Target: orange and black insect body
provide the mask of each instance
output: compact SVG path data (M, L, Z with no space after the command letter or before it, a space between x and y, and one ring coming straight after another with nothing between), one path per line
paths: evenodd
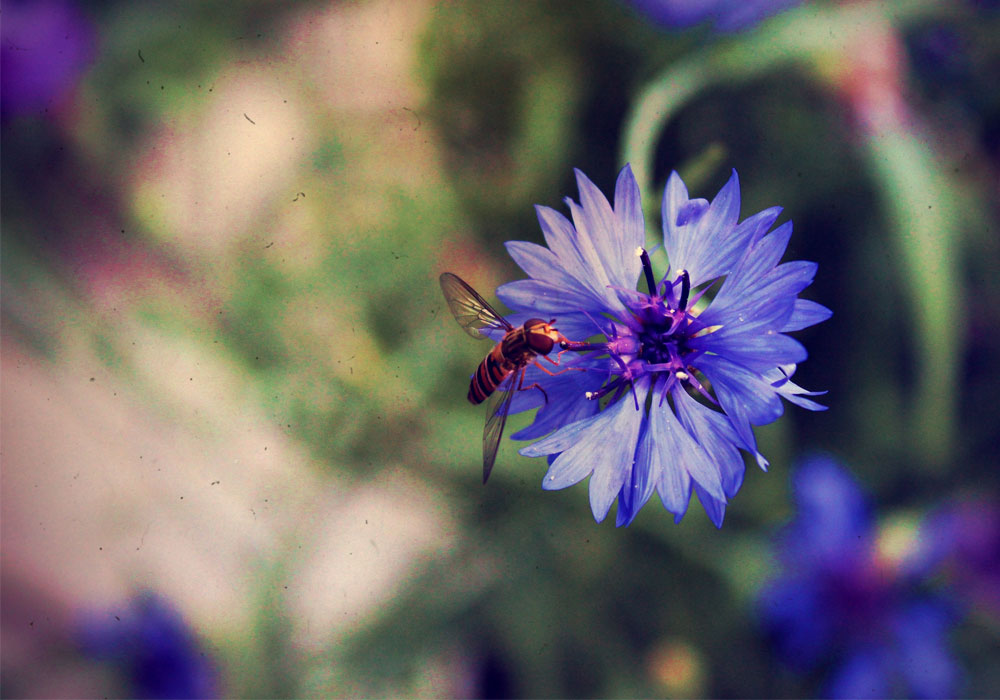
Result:
M555 318L548 322L538 319L529 319L520 327L509 330L501 342L497 344L480 364L470 383L468 399L472 404L479 404L489 397L509 374L536 361L537 356L547 356L562 337L553 327ZM534 385L544 392L540 386Z
M488 338L484 331L504 331L503 337L480 364L470 383L468 399L473 404L486 403L487 415L483 438L483 482L487 481L494 463L514 392L536 388L548 399L543 388L536 382L524 388L523 383L527 366L533 365L550 375L560 374L544 367L537 361L541 358L556 366L558 362L547 356L558 343L571 342L553 327L555 320L529 319L520 327L515 327L494 310L476 291L454 274L444 272L440 277L441 286L450 309L458 322L467 333L477 338Z

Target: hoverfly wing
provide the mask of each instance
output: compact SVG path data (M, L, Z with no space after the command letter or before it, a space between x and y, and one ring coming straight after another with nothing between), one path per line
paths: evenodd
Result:
M470 286L454 274L446 272L440 275L439 280L445 297L449 307L460 326L471 336L481 339L487 337L479 331L482 329L493 329L505 331L511 331L514 327L497 312Z
M495 390L486 401L486 420L483 436L483 484L487 482L494 465L500 443L515 391L515 382L522 371L515 370L507 378L502 385Z

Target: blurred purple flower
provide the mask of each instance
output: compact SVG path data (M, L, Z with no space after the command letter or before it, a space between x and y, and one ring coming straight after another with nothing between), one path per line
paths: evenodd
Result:
M82 650L87 656L114 664L124 677L129 695L138 698L196 698L217 697L216 674L211 660L201 648L195 635L177 611L163 598L151 593L137 595L124 610L89 615L80 627L78 638Z
M921 542L925 549L926 565L934 574L941 574L956 596L967 603L1000 619L1000 505L984 498L950 504L927 518L921 529Z
M662 25L673 28L686 28L707 21L713 22L714 30L722 32L738 32L752 27L767 17L799 4L803 0L629 0L631 4L654 21Z
M96 49L96 33L91 23L75 4L66 0L5 0L0 28L0 103L4 117L40 111L59 104L73 88L94 57Z
M959 672L948 648L947 637L957 618L949 601L920 590L928 569L913 565L912 559L921 556L917 546L901 553L887 552L874 525L866 498L851 477L830 457L816 457L804 462L793 477L794 497L799 511L778 542L777 554L782 572L765 586L758 600L762 623L780 657L797 671L808 671L828 663L827 695L838 698L860 698L908 695L924 698L950 697L956 694Z

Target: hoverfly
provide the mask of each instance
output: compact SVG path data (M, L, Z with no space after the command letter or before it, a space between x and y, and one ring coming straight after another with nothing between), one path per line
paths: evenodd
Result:
M448 305L460 326L471 336L481 339L489 337L482 331L493 329L503 331L505 335L481 362L471 381L467 398L473 405L486 401L486 420L483 436L483 483L487 481L493 467L504 428L515 391L539 389L548 400L543 388L537 383L522 387L526 370L532 364L551 375L561 374L544 368L537 360L539 356L554 365L559 363L547 357L556 343L571 342L552 326L556 320L529 319L520 327L515 327L494 310L475 290L457 276L447 272L440 275L440 283Z

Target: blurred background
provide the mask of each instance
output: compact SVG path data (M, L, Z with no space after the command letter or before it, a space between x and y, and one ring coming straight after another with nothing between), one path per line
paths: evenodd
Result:
M878 580L948 599L952 613L943 636L956 674L942 692L984 698L1000 692L1000 500L1000 274L1000 89L1000 10L994 2L758 2L759 16L733 20L728 2L433 2L429 0L273 3L5 0L2 12L2 694L14 696L536 696L809 697L825 694L850 641L832 645L810 666L787 663L758 601L770 582L790 572L776 537L798 511L790 480L804 455L831 454L867 494ZM522 458L506 439L489 486L480 484L482 411L465 400L469 376L490 347L461 334L442 299L436 277L452 270L492 299L496 285L523 276L504 253L505 240L542 241L533 206L577 196L572 169L578 166L608 195L624 162L632 162L643 190L649 245L659 242L659 199L667 174L677 168L694 196L711 198L736 167L742 184L742 217L777 203L796 226L787 258L817 261L820 273L805 295L833 309L833 319L797 335L811 352L795 381L828 392L825 414L796 410L757 432L771 472L752 466L719 531L695 505L680 524L651 502L627 530L593 522L585 487L542 493L543 461ZM931 695L903 680L890 687L893 695ZM928 560L919 574L900 574L899 561ZM935 526L954 512L964 527Z

